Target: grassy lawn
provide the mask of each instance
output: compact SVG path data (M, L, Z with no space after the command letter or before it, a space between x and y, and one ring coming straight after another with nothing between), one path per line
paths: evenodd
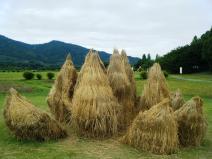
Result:
M208 129L206 137L202 145L196 148L185 148L180 150L175 154L167 156L159 156L137 150L129 146L119 143L117 138L108 139L100 141L82 138L78 138L72 130L68 138L57 141L41 142L43 143L32 141L17 141L9 132L4 122L2 112L3 114L3 105L7 90L12 86L21 92L25 96L32 101L32 103L44 110L49 111L46 101L46 97L53 83L53 81L45 79L41 80L33 80L29 81L23 80L21 72L0 72L0 159L37 159L41 158L46 159L64 159L75 158L79 159L88 158L103 158L107 159L112 158L119 159L135 159L139 158L143 159L152 158L169 158L202 159L207 159L212 158L212 87L212 83L202 82L184 81L172 78L168 78L168 83L171 90L181 89L186 99L188 99L195 95L201 96L204 100L204 109L208 122ZM183 75L184 77L196 79L212 80L212 75L208 74L194 74L192 75ZM142 91L145 81L140 79L137 72L135 75L137 86L137 92L139 96ZM45 77L46 72L39 72Z

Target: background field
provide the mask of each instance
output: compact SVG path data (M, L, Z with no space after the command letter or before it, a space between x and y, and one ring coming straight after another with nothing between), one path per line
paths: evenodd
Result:
M17 141L9 132L5 125L3 118L3 104L7 91L10 87L14 87L30 100L37 106L44 110L49 111L46 101L46 97L53 83L53 80L42 79L44 80L31 80L29 81L23 80L21 72L0 72L0 159L33 159L43 158L45 159L49 158L53 159L83 158L114 158L116 159L120 158L124 159L133 158L131 159L138 158L184 158L201 159L212 158L212 125L211 127L212 119L212 75L206 73L202 74L182 75L169 75L168 82L171 91L181 88L185 98L188 99L195 95L201 96L204 100L204 111L208 121L208 129L206 137L202 145L197 148L185 148L172 155L166 156L159 156L139 151L126 145L123 145L118 142L118 138L108 139L102 141L79 138L72 132L68 138L63 140L45 142L41 143L33 141ZM142 91L145 81L140 79L139 74L135 72L135 77L137 85L137 94L140 95ZM45 77L46 72L38 72L41 73L45 79Z

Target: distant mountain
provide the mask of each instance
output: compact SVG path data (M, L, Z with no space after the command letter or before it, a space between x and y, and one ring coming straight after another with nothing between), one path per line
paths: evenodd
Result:
M74 63L76 67L80 67L83 63L86 55L88 53L89 49L81 46L54 40L47 43L41 44L29 44L18 41L13 40L1 35L0 36L0 69L21 68L19 69L29 68L33 69L46 68L46 69L51 68L57 68L61 66L64 61L64 60L68 53L70 53L72 57ZM109 60L110 54L103 51L99 51L99 54L102 60L102 61L107 63ZM140 58L134 57L130 57L129 55L129 60L132 65L136 63L139 59Z

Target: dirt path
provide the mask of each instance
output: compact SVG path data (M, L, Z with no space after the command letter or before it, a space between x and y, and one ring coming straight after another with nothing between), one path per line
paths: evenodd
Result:
M212 80L208 80L196 79L189 78L174 76L175 75L171 75L170 77L175 79L188 81L197 82L210 83L212 83Z

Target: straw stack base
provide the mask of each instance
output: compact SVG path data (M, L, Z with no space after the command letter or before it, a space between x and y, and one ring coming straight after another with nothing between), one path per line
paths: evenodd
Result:
M203 106L203 102L201 98L199 97L193 97L192 99L187 102L179 109L175 111L175 116L178 123L179 135L179 139L181 146L198 146L201 144L206 133L207 127L207 123L205 117L203 116L203 112L202 108Z
M126 135L123 137L122 142L126 144L128 144L138 149L139 149L157 154L169 154L173 153L177 150L178 146L177 125L176 121L175 120L172 108L169 105L169 101L168 99L164 99L164 100L150 109L146 111L142 112L140 112L134 120Z
M39 140L39 141L62 138L67 136L67 134L65 130L53 119L46 113L40 110L33 105L23 97L15 90L14 89L10 89L10 94L7 98L5 106L4 115L5 120L6 124L10 130L16 137L18 139Z

